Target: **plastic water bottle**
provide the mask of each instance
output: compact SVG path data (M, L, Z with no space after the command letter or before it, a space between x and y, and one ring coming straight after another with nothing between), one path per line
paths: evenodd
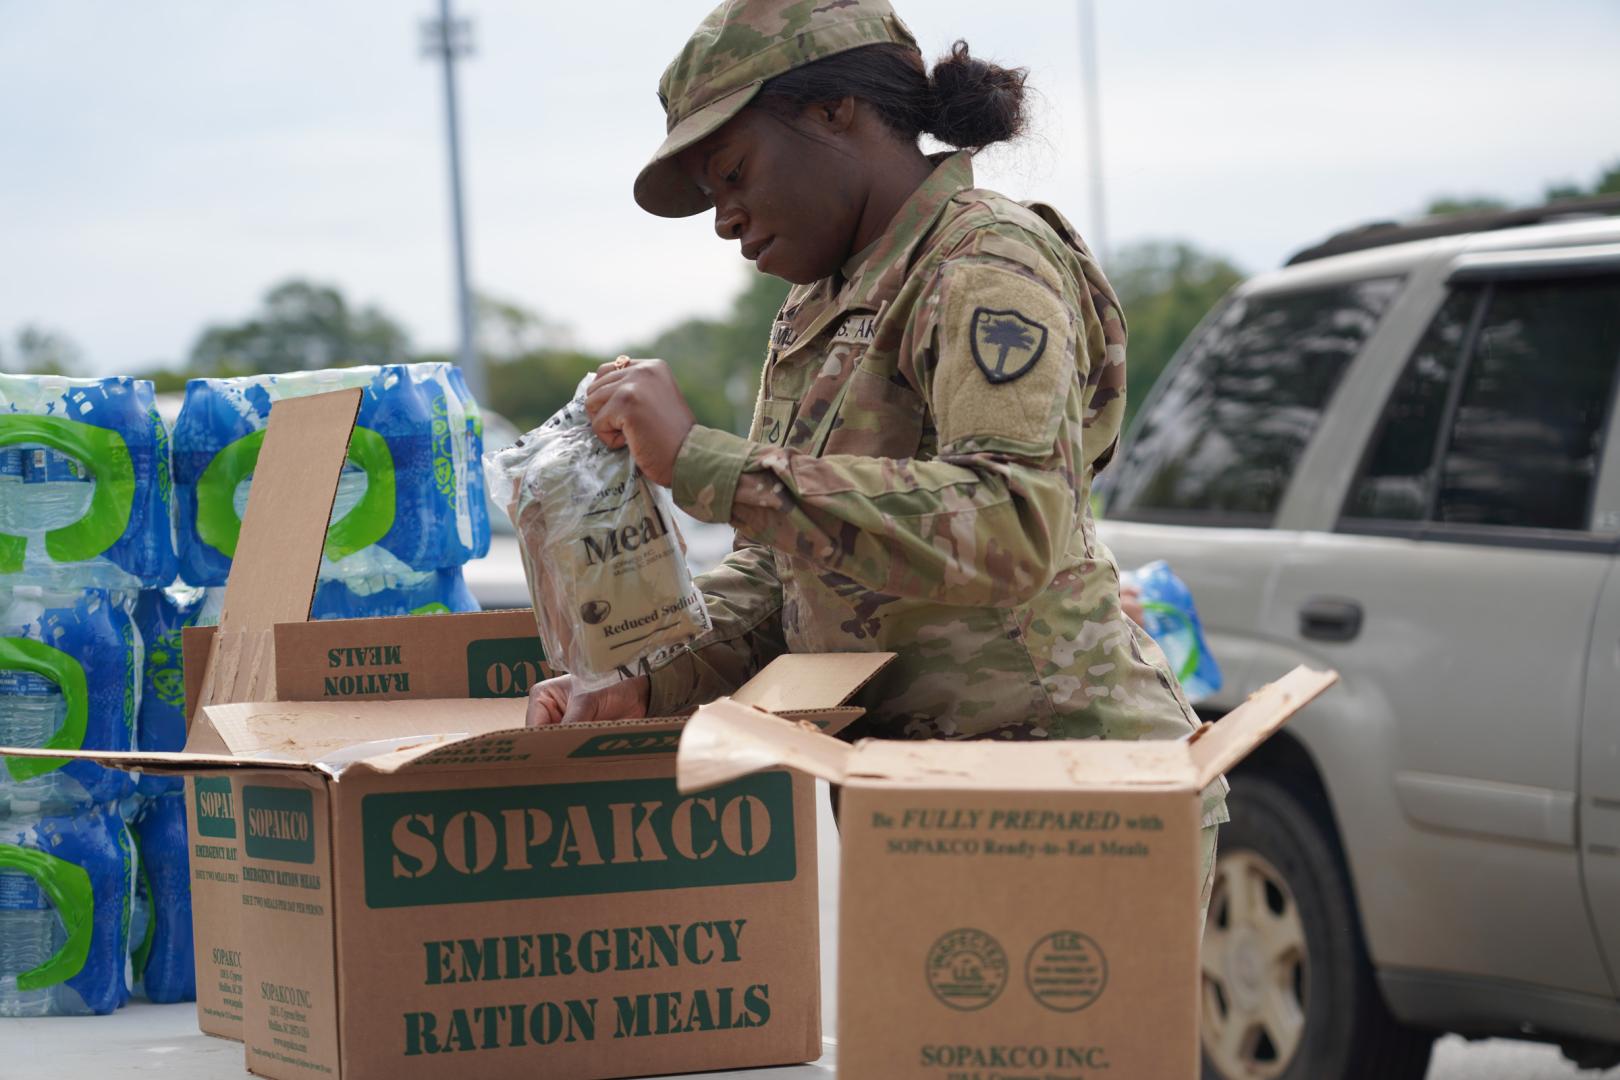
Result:
M224 587L210 587L202 590L203 598L200 608L195 617L194 626L215 626L219 625L223 609L224 596L226 591Z
M88 468L69 455L48 448L34 448L26 451L21 494L34 525L43 530L55 529L79 520L89 511L95 482Z
M116 813L100 807L70 816L48 815L33 806L14 803L12 816L0 820L0 1016L68 1015L112 1012L126 999L125 954L133 864L126 831Z
M195 625L204 605L204 590L173 588L166 590L145 590L139 595L134 612L135 623L144 646L140 702L136 730L136 746L142 751L177 752L185 748L186 718L184 713L183 628ZM137 782L137 791L145 797L181 790L184 781L179 777L144 773Z
M49 985L19 986L19 974L39 968L66 942L60 919L37 879L24 865L8 861L6 848L0 845L0 1017L28 1017L49 1015L53 1010L55 994ZM37 820L37 814L14 814L10 825L27 828Z
M73 379L56 376L0 376L0 539L0 583L19 582L62 588L130 589L170 582L177 568L171 533L168 437L156 409L151 382L129 378Z
M0 587L0 745L39 748L128 750L132 747L139 696L139 674L143 651L130 614L130 596L98 589L63 592L35 586ZM15 758L0 759L0 801L38 806L51 813L122 799L133 789L129 775L82 760Z
M459 564L486 556L490 550L491 534L487 485L482 464L484 448L482 411L473 396L459 367L449 367L448 382L455 395L460 401L465 417L465 436L468 460L466 505L469 517L470 542L458 553L465 556L454 561Z
M187 834L183 792L150 799L134 824L141 857L138 894L149 898L150 915L143 925L144 937L137 937L134 919L130 936L136 975L141 979L146 996L156 1003L195 1000L195 985Z
M1191 591L1162 559L1121 575L1121 584L1134 584L1139 588L1144 615L1144 628L1160 647L1190 702L1204 700L1223 686L1223 677L1205 639Z
M318 620L470 612L482 610L465 582L461 566L434 571L371 575L366 577L323 581L316 588L311 616Z
M21 497L25 462L28 451L19 446L0 446L0 534L19 535L26 517Z
M339 485L319 576L327 580L428 571L458 565L489 548L488 511L472 508L473 478L481 466L481 421L469 415L465 384L448 364L413 364L191 381L173 437L180 575L191 585L214 586L225 583L240 531L240 522L271 407L278 400L351 387L363 389L358 418Z

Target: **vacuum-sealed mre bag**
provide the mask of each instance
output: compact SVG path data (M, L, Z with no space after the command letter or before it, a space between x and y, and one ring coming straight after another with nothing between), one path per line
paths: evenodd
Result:
M642 475L627 448L610 449L591 431L583 399L593 376L587 376L565 408L510 447L485 457L489 488L506 508L516 529L542 641L551 664L574 675L577 689L592 690L649 672L710 627L707 609L687 566L669 492Z

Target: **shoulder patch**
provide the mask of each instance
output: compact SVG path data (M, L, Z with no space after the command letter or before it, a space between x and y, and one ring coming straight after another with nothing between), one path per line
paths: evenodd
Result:
M993 384L1010 383L1028 373L1040 359L1046 348L1048 330L1044 325L1014 309L997 310L980 306L974 309L969 334L970 346L973 359L986 378Z
M1050 451L1067 398L1078 386L1074 335L1077 316L1068 303L1034 271L995 260L972 258L948 263L941 274L937 297L928 301L934 358L926 390L942 451L965 444L994 444L1023 447L1027 453L1043 455Z

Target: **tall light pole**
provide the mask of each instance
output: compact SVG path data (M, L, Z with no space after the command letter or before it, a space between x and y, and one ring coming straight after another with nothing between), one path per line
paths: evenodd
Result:
M1090 226L1088 230L1092 249L1099 260L1106 263L1109 255L1107 238L1106 211L1102 162L1099 82L1096 37L1095 0L1079 0L1080 53L1085 111L1085 135L1089 180Z
M439 18L422 22L422 55L443 60L447 147L449 163L455 280L459 317L458 361L474 398L482 403L487 387L482 362L475 345L474 315L468 278L466 240L463 204L455 65L458 58L473 53L471 20L451 17L451 0L439 0Z

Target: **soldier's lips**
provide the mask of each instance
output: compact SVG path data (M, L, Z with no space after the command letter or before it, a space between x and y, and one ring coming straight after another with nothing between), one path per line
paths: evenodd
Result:
M755 262L757 266L761 265L764 257L774 244L776 238L773 236L756 245L745 245L742 251L743 256L747 259Z

